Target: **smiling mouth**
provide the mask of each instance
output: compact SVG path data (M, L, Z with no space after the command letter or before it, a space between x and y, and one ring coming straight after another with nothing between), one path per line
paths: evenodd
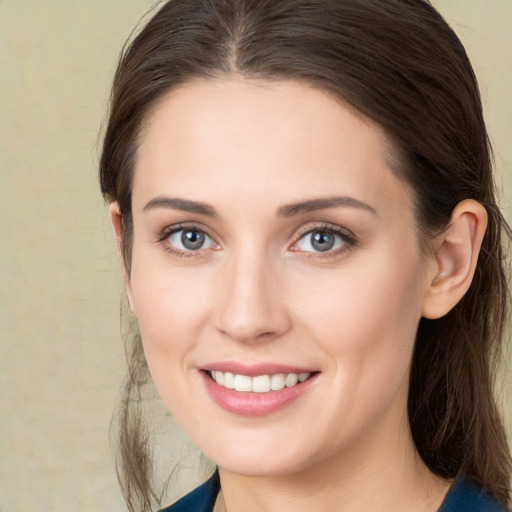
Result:
M241 392L264 393L281 390L285 388L292 388L306 381L317 372L295 373L281 373L269 375L264 375L250 376L228 372L216 371L207 371L209 377L219 385L227 389Z

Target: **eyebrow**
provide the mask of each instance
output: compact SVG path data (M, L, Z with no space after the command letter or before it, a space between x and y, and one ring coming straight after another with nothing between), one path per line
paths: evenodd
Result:
M159 208L165 208L184 211L187 212L199 214L211 217L216 217L217 215L213 207L205 203L184 199L161 196L153 199L148 202L142 210L147 211Z
M372 206L357 199L347 196L336 196L338 197L320 198L294 203L280 207L278 210L278 215L284 217L289 217L304 213L313 212L319 210L332 208L345 207L357 208L365 210L377 216L378 216L377 211Z
M293 203L279 207L277 212L279 217L290 217L301 214L330 208L347 207L363 209L377 216L377 212L372 206L357 199L347 196L336 196L338 197L320 198ZM160 208L165 208L199 214L211 217L217 217L218 215L214 208L210 204L179 198L175 198L160 196L149 201L142 210L147 211Z

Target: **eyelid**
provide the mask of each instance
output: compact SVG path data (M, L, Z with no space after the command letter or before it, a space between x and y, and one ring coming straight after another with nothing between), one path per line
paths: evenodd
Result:
M356 237L354 233L348 229L339 225L327 222L319 222L315 223L309 223L303 226L296 231L294 238L296 241L305 235L312 232L319 231L323 231L332 232L341 236L347 239L356 240Z
M184 222L182 223L174 224L166 226L161 230L157 236L157 242L161 242L166 240L170 235L179 231L188 229L204 233L213 240L215 238L211 233L209 229L199 224L191 222Z
M348 229L335 224L324 222L314 224L310 223L300 228L293 237L293 242L290 247L290 250L297 252L301 252L310 257L328 258L329 257L336 256L351 249L357 245L357 239L353 232ZM304 251L294 248L302 238L309 234L324 231L339 236L345 242L344 247L323 252L308 251Z
M192 222L183 222L167 226L161 230L156 239L156 243L165 243L171 235L180 231L191 230L203 233L211 240L215 247L211 247L203 249L191 250L182 250L168 243L166 245L165 249L171 253L183 256L190 257L196 256L206 250L214 249L215 250L220 247L215 239L216 237L212 235L210 230L204 226L200 224Z

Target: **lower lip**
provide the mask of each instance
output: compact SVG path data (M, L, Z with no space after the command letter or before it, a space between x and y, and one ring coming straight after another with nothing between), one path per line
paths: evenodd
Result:
M272 391L266 393L244 392L240 392L223 387L216 383L206 371L201 372L207 390L210 395L217 404L228 412L241 416L247 416L256 417L269 415L284 408L305 393L316 379L318 374L314 374L305 381L289 388L283 388L282 390Z

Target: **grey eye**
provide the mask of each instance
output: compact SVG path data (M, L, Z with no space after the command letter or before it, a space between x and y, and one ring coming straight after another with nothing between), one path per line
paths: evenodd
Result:
M306 252L326 252L343 247L348 242L341 235L331 231L323 230L314 230L303 235L296 245L299 250Z
M196 250L201 248L204 243L205 239L205 235L201 232L189 230L187 231L183 230L181 237L181 241L184 247L190 250Z
M210 237L200 230L194 229L181 229L169 235L168 239L170 244L179 250L184 251L196 251L198 250L212 247L213 243Z
M320 252L328 251L334 246L335 240L335 235L332 233L320 231L310 233L311 241L311 246L316 250Z

